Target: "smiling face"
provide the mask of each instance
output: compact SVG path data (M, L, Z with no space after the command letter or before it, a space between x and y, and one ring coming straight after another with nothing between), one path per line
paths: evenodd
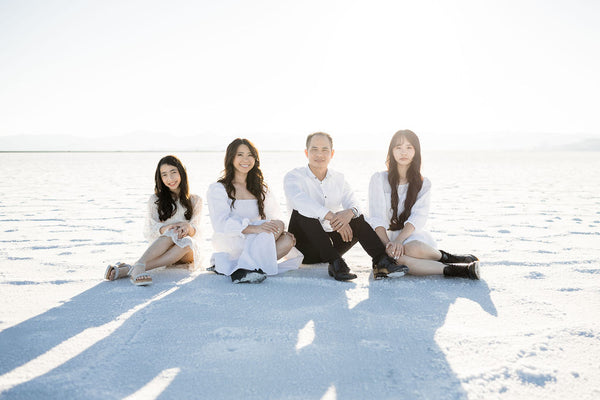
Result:
M179 192L179 188L181 181L181 177L178 169L175 165L164 164L160 166L160 173L161 179L165 186L169 188L170 191L177 194Z
M233 159L233 164L234 170L238 173L247 174L254 166L256 161L255 157L248 146L244 144L240 144L237 149L235 155Z
M333 157L334 151L328 138L322 135L316 135L311 138L306 150L305 153L308 159L309 166L314 170L320 171L321 170L327 169L329 163Z
M410 166L414 158L415 154L415 147L408 141L406 137L400 136L393 149L393 155L394 159L399 166L406 167Z

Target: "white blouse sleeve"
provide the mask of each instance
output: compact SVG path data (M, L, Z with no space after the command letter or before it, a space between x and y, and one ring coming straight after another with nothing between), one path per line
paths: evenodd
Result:
M282 220L281 212L276 196L269 189L265 195L264 206L264 212L267 220Z
M152 194L147 203L147 213L145 221L144 233L144 237L149 241L153 241L160 236L160 228L166 224L160 221L159 218L157 205L154 203L157 199L156 195Z
M424 178L422 187L417 196L417 199L411 210L411 214L405 223L410 223L414 226L416 230L421 230L425 227L427 220L429 212L431 189L431 183L428 178Z
M231 201L227 194L224 186L221 183L217 182L210 185L207 194L207 200L212 227L215 233L222 233L238 235L243 235L242 232L249 224L250 220L246 218L242 218L233 214L230 207Z
M367 220L373 229L380 227L387 229L389 228L388 207L388 203L386 200L386 196L391 196L391 191L387 194L384 188L384 174L377 172L371 178L369 186L369 194L368 198L369 210L369 216Z
M189 223L194 227L195 231L194 238L198 238L201 236L200 231L201 221L202 203L202 199L199 195L191 194L191 200L193 207L193 213Z

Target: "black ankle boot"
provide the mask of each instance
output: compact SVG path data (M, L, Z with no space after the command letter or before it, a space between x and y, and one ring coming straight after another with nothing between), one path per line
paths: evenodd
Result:
M442 250L438 250L441 252L442 256L438 261L446 264L469 263L476 261L479 261L477 257L471 254L463 255L454 255L446 252Z
M476 280L480 280L479 267L479 261L475 261L468 264L447 264L443 271L444 276L451 277L461 277Z
M340 257L329 264L328 271L329 275L335 279L339 281L346 281L351 280L357 278L357 275L350 272L350 270L346 263L344 259Z
M403 276L408 272L408 267L405 265L400 265L396 264L395 260L388 255L384 255L376 262L374 259L373 264L373 275L375 279L390 278L395 278Z

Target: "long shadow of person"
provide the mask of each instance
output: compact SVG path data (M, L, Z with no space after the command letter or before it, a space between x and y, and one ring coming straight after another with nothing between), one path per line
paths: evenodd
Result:
M317 315L323 319L332 321L348 311L345 292L352 284L343 285L326 277L327 271L318 271L324 276L300 278L294 276L269 279L261 285L231 285L229 278L203 274L180 285L161 299L130 315L126 321L109 335L61 364L43 374L11 387L2 394L12 398L36 396L70 398L121 398L142 392L158 380L170 380L154 397L161 393L163 398L209 398L213 399L250 398L321 397L331 379L326 374L311 382L319 376L318 370L302 371L299 362L311 366L319 364L317 357L304 360L297 353L298 330ZM78 314L84 312L81 307L72 311ZM66 322L66 315L61 315L62 323Z
M482 280L478 282L431 277L425 278L408 277L395 281L370 281L368 288L368 298L349 309L345 290L332 291L325 288L314 297L314 292L302 299L289 299L304 305L302 314L307 316L296 328L308 327L314 331L314 339L297 351L297 357L289 356L288 364L279 366L271 371L275 376L293 379L283 393L274 398L297 397L320 399L326 393L334 393L338 398L349 399L380 398L417 398L454 399L467 398L466 393L435 339L436 332L445 322L449 308L459 298L469 299L479 304L483 312L497 317L497 311L491 299L489 287ZM293 390L297 386L303 388L297 393Z
M180 285L164 297L131 316L115 331L83 352L43 375L14 387L5 393L12 397L26 397L34 394L67 398L120 398L150 390L153 397L168 398L186 397L219 399L238 398L256 399L283 398L321 399L326 392L335 391L340 398L466 398L460 383L434 339L435 332L444 322L449 306L459 297L469 298L479 303L489 314L496 315L485 282L458 282L432 278L385 282L370 282L368 298L350 309L346 291L356 289L354 284L343 284L326 278L324 270L312 275L289 274L269 279L262 285L232 285L226 278L203 274Z
M183 269L166 275L154 286L142 289L133 286L125 279L114 282L103 282L74 297L63 304L0 332L0 353L2 357L0 364L0 388L13 385L17 382L23 381L51 368L69 355L74 356L103 338L107 332L117 329L122 322L122 317L135 311L162 293L176 287L177 281L189 275Z
M460 382L435 338L437 330L444 325L450 307L459 298L469 299L479 304L483 312L497 317L497 311L491 299L489 287L482 281L471 281L438 277L406 277L398 281L380 281L370 282L368 299L360 303L350 311L350 321L344 329L355 329L353 354L355 359L360 361L349 368L333 383L340 398L361 398L356 393L356 382L361 382L363 394L378 398L391 398L459 399L468 397ZM320 335L325 338L331 335Z

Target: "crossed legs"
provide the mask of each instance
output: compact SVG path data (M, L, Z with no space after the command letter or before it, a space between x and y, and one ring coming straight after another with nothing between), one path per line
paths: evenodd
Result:
M180 262L184 262L185 263L193 261L193 251L188 247L182 248L174 244L171 238L164 236L162 236L154 241L135 264L144 264L146 270L151 270L155 268Z
M377 259L385 254L385 249L377 235L371 228L362 216L352 220L350 224L353 231L353 239L349 242L344 242L341 238L340 234L336 232L325 232L318 219L303 216L294 209L290 218L289 231L295 235L297 242L296 247L304 254L304 264L311 264L325 262L332 262L340 257L359 241L363 248L373 259Z
M414 275L442 275L445 266L446 265L438 261L441 257L441 253L434 248L420 241L413 241L404 245L405 254L398 259L396 263L406 265L409 269L408 273Z

